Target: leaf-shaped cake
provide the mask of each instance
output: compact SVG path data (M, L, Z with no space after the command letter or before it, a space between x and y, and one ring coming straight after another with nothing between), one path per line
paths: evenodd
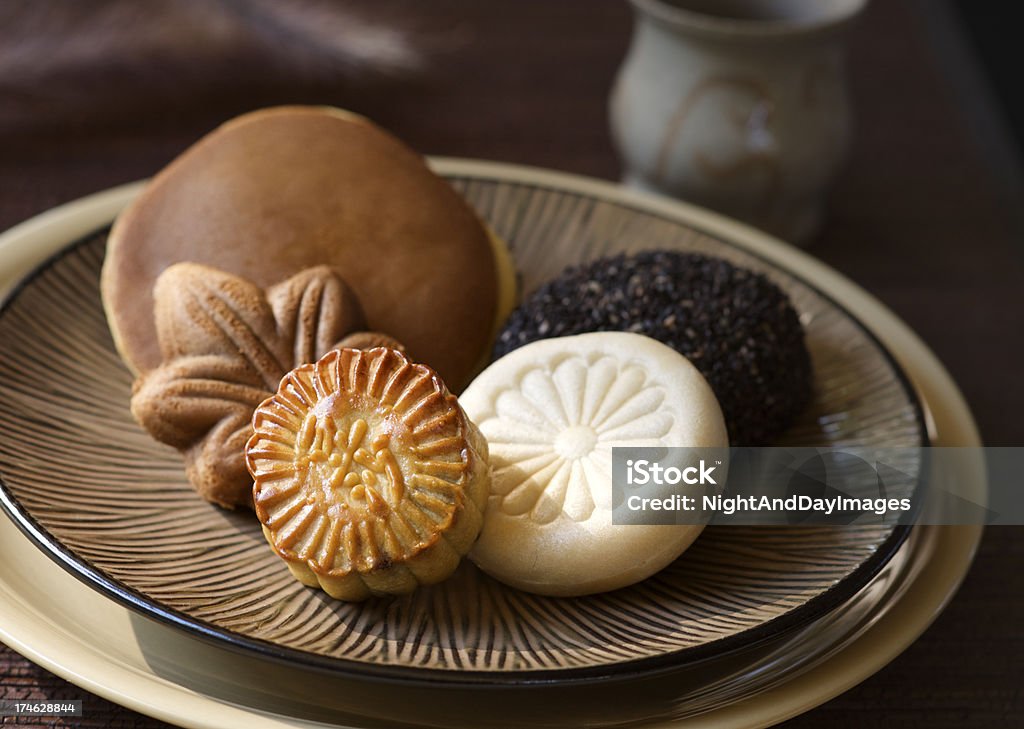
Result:
M155 290L155 322L164 363L136 380L131 403L132 414L153 437L183 451L189 481L204 498L225 507L252 507L251 480L244 463L244 445L252 432L251 421L254 408L274 393L282 377L296 365L314 361L333 347L395 342L384 335L361 331L366 324L358 301L338 272L325 266L307 269L265 291L239 277L203 265L184 263L170 267L158 278Z
M299 366L283 379L277 393L257 408L253 419L254 433L246 447L247 465L255 481L253 492L256 512L269 543L303 584L321 588L338 599L359 600L375 595L408 593L421 584L433 584L450 576L479 533L490 484L487 443L437 375L425 365L413 364L397 350L382 347L369 350L343 349L331 351L316 363Z

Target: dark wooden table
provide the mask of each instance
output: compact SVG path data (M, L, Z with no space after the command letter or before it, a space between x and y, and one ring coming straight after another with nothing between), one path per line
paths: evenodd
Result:
M290 63L287 40L252 41L241 31L191 38L170 32L131 33L138 43L112 43L91 62L11 64L10 45L0 53L0 230L65 201L153 173L214 124L246 109L281 102L317 102L349 107L372 117L425 153L496 159L616 179L620 170L607 133L605 102L612 77L629 41L630 13L620 0L502 0L498 2L389 0L358 8L371 23L386 20L407 31L428 64L417 73L377 73L366 67L311 55ZM1013 149L993 124L993 111L939 2L887 0L874 3L852 37L851 75L857 108L857 139L851 162L831 201L831 220L812 252L871 291L922 335L958 381L989 445L1023 445L1024 243L1020 225L1021 191ZM789 722L786 727L1024 727L1024 528L988 529L974 566L952 604L914 645L882 671L825 705ZM0 646L0 698L83 698L86 716L79 720L45 720L44 726L153 727L157 722L90 695ZM2 34L33 33L50 41L109 8L109 3L88 2L78 14L48 16L44 2L32 25L11 15ZM215 4L165 2L148 3L152 23L164 13L185 13L186 26ZM8 718L0 722L29 726L32 722Z

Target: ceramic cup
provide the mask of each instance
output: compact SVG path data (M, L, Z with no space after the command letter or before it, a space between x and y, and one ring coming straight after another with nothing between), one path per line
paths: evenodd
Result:
M667 194L734 216L793 243L804 244L818 231L822 220L825 194L844 160L850 137L850 106L845 77L844 31L863 9L867 0L631 0L636 20L630 49L617 77L610 100L611 130L624 164L624 181L630 185Z

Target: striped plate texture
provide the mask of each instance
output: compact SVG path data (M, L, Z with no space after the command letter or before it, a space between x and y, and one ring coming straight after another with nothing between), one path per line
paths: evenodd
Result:
M133 421L128 409L132 378L114 350L97 289L106 236L101 232L64 250L22 283L0 313L0 470L5 508L41 547L82 578L122 602L201 637L284 660L367 677L494 683L636 675L744 648L820 616L854 594L881 568L907 534L904 527L710 527L678 561L645 582L614 592L576 599L542 598L507 588L464 563L449 581L399 599L344 604L298 584L266 545L252 514L227 512L201 501L186 482L178 453L151 440ZM526 294L570 264L620 251L667 248L711 253L768 274L791 295L806 327L815 373L815 401L784 439L787 444L916 446L925 441L921 410L904 377L875 339L824 294L760 258L698 229L623 204L566 190L495 179L462 177L451 180L511 248Z

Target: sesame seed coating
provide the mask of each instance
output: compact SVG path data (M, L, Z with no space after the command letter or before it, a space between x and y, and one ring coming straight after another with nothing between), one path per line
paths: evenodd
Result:
M733 445L757 445L769 443L788 427L811 399L812 372L803 329L788 296L765 276L716 258L697 254L655 250L629 256L622 254L571 267L536 291L510 315L493 348L494 359L533 341L595 331L628 331L647 335L676 349L690 360L706 378L719 400Z

